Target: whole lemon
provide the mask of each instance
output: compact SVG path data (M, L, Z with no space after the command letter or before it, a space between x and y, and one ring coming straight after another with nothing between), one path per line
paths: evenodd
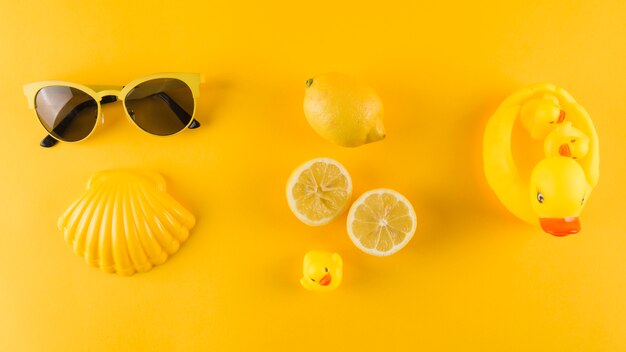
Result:
M323 75L317 76L306 81L304 104L304 113L309 123L315 131L325 139L342 146L349 147L354 147L381 140L386 137L382 120L383 114L383 107L381 99L371 87L347 75L338 73L330 73Z

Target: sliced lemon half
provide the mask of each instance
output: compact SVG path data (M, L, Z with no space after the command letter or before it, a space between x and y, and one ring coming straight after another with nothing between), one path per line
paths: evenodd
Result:
M357 247L366 253L377 256L388 256L402 249L411 239L416 229L416 215L410 202L402 195L394 190L386 189L375 189L365 193L358 198L350 208L347 223L347 230L351 239Z
M297 218L308 225L317 226L326 224L341 214L347 206L352 194L352 181L346 169L335 160L327 158L317 158L303 164L293 171L286 185L286 196L290 208Z

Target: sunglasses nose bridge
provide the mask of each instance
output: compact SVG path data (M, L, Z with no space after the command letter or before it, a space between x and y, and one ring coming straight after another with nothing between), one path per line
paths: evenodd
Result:
M122 87L114 87L116 88L102 89L97 92L97 97L101 105L112 103L120 100ZM105 122L105 115L103 110L101 110L100 115L100 123L102 126Z
M102 90L97 93L98 98L101 100L106 97L110 97L112 96L117 98L117 100L119 100L121 96L121 91L117 90Z

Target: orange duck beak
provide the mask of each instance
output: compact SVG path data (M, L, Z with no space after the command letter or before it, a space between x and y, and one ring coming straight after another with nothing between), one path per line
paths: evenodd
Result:
M319 284L322 286L328 286L331 282L332 278L330 274L331 273L327 273L323 278L319 280Z
M541 218L539 219L542 229L546 232L557 237L561 237L580 232L580 223L578 217L567 217L565 218Z

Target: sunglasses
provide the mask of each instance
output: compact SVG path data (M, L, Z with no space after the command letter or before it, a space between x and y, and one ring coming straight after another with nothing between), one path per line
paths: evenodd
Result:
M46 81L27 84L23 87L30 108L35 111L39 121L49 134L39 143L43 147L51 147L59 141L68 142L79 142L90 136L96 128L101 117L101 105L121 100L130 122L144 131L157 136L167 136L176 134L187 128L193 129L199 127L200 123L194 119L196 108L196 100L199 95L199 86L203 78L200 74L188 73L161 73L136 79L125 86L89 86L63 81Z

